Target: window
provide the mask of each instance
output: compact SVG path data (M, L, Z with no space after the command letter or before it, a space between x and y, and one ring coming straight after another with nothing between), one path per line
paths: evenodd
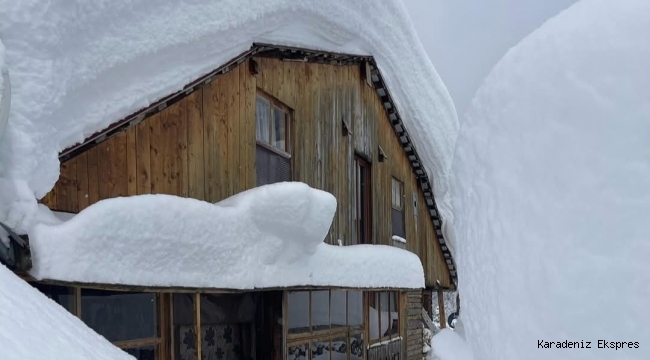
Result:
M287 343L286 351L289 359L308 359L311 352L311 359L345 359L363 359L364 350L363 292L359 291L333 290L315 290L313 291L302 291L286 292L286 322L288 326Z
M370 342L372 343L399 338L400 334L399 329L399 296L398 292L374 292L369 297L368 325L369 327Z
M133 355L138 355L137 359L155 359L158 348L157 344L161 343L158 330L157 301L157 295L150 293L124 292L85 289L81 289L81 319L91 328L111 342Z
M157 360L160 355L159 347L163 345L159 316L159 305L160 295L149 293L100 290L33 283L31 285L74 315L80 318L88 326L114 344L139 360Z
M356 162L355 180L356 184L356 198L355 215L357 230L357 235L356 244L368 244L372 243L372 224L371 220L372 216L371 187L371 179L370 164L362 158L357 157Z
M398 236L402 238L406 238L405 220L404 209L404 184L400 181L394 178L391 179L392 199L392 211L391 215L392 219L392 235Z
M257 186L291 180L290 130L291 119L289 107L270 97L259 93L256 99L256 138L257 142L256 155L256 164Z
M76 313L75 299L75 290L70 287L61 286L44 284L36 283L32 283L31 285L52 300L63 307L71 313L74 314Z

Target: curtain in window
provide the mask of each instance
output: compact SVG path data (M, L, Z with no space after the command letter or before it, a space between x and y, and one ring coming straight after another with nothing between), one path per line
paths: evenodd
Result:
M256 104L256 134L257 140L262 141L266 143L270 143L270 103L266 100L258 96Z

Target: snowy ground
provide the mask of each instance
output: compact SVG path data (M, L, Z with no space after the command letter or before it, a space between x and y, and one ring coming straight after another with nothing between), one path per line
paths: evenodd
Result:
M0 264L0 359L5 360L85 360L89 359L106 360L133 360L134 358L116 347L89 328L79 319L45 296Z
M459 282L466 337L479 360L590 359L650 359L650 220L650 51L650 2L646 0L583 0L547 23L509 52L497 65L477 95L462 123L454 166L455 235L458 246ZM573 348L544 349L540 346L567 346L570 341Z

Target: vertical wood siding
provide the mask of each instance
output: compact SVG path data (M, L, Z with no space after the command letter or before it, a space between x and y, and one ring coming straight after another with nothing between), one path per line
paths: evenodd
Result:
M355 207L354 159L357 154L371 162L373 219L373 243L391 245L391 176L404 183L407 249L419 255L424 265L427 286L433 286L438 279L443 286L450 286L450 280L423 197L405 154L391 127L377 93L363 79L359 65L342 66L283 61L269 58L258 58L260 73L254 76L250 74L248 61L160 112L61 165L61 175L55 187L42 201L52 209L77 212L102 199L120 196L157 193L170 194L215 202L255 186L255 97L258 88L285 104L293 110L292 137L292 179L332 193L338 199L338 208L327 241L336 245L338 238L348 243L356 237L354 217ZM384 162L378 162L378 147L388 156ZM349 125L351 134L344 135L343 122ZM412 203L415 196L417 207Z

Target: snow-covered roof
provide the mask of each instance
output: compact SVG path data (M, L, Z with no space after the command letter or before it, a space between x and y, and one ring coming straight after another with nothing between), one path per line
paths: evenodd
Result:
M352 288L424 288L424 271L418 255L392 246L371 245L337 246L324 243L336 210L336 199L329 193L311 188L305 184L293 182L268 185L248 190L215 204L197 200L167 195L146 195L103 200L87 208L67 221L57 224L54 216L38 225L29 233L34 265L31 273L36 279L83 283L115 284L154 287L172 287L244 290L248 289L311 286L330 286Z
M75 0L50 3L45 9L36 2L0 0L0 35L6 47L6 61L13 84L12 107L5 140L0 145L0 179L7 183L3 186L16 189L0 200L6 211L0 213L0 218L25 233L33 223L34 197L41 198L52 188L59 176L58 152L85 139L89 135L175 91L248 49L257 42L374 56L400 110L401 116L433 182L439 209L446 220L451 214L447 193L447 175L453 152L458 125L455 109L446 89L419 42L405 9L399 0L328 1L308 0L298 2L289 0L197 0L180 5L173 0L124 2Z
M84 360L88 359L111 360L134 360L131 356L114 346L107 340L96 333L79 319L29 285L0 264L0 321L0 353L3 360L39 360L43 359L58 360Z

